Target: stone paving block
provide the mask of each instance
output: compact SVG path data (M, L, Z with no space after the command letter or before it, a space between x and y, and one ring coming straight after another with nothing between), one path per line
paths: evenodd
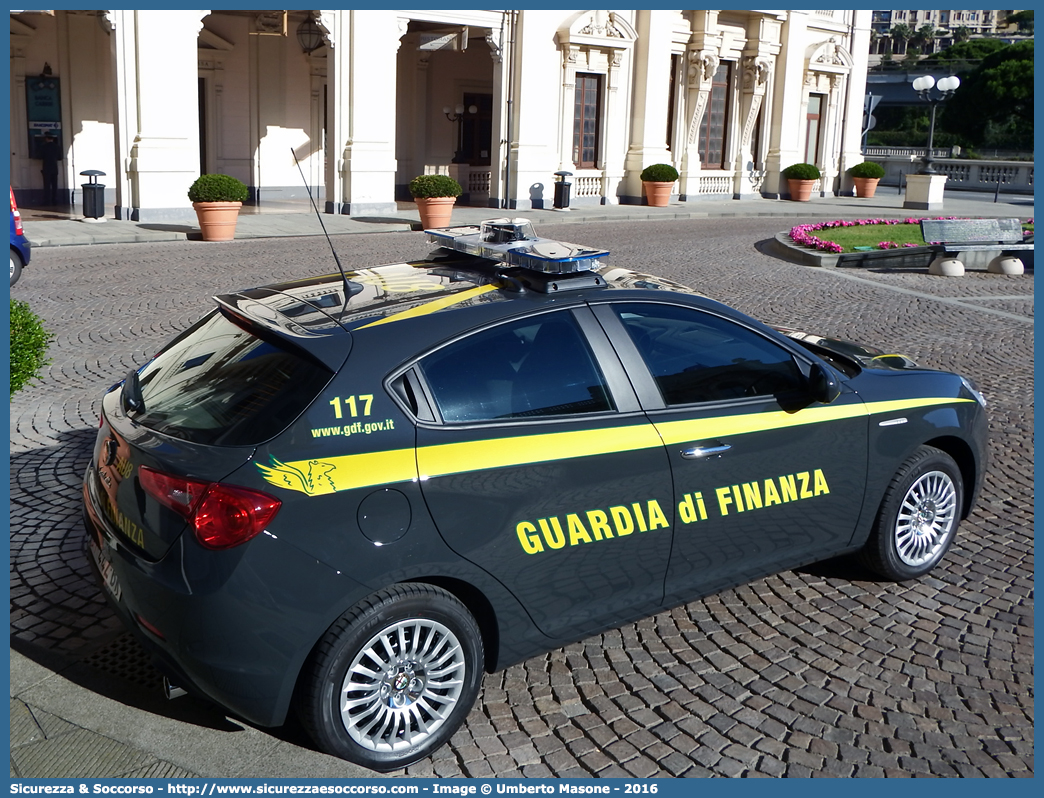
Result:
M125 773L125 778L132 779L187 779L200 778L200 774L189 771L167 762L157 760L143 768Z
M141 769L154 760L152 756L110 738L82 729L78 729L65 734L18 748L12 751L12 762L22 778L116 778Z
M10 699L10 737L12 749L43 740L46 736L43 729L39 726L30 709L25 703L16 699Z

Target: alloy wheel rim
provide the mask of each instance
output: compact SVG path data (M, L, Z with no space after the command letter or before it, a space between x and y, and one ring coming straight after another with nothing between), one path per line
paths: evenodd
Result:
M364 748L376 752L393 752L420 745L445 723L458 703L463 688L466 666L463 649L456 635L441 623L424 619L409 619L388 626L372 637L355 657L346 674L341 690L340 708L342 721L350 737Z
M945 545L956 520L957 510L957 489L951 477L942 471L932 471L919 477L908 490L900 507L895 528L895 543L898 556L903 563L912 567L919 567L935 559Z

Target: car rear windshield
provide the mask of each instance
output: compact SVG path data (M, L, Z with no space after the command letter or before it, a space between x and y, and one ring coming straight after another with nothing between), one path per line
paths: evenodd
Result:
M134 420L156 431L185 440L206 444L235 446L254 445L270 439L288 427L318 395L333 376L329 370L276 338L244 327L215 311L176 339L125 384L125 405ZM134 401L126 401L129 392Z

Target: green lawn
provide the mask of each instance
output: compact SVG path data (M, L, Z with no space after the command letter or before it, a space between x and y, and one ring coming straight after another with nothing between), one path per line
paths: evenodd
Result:
M884 241L893 242L900 246L907 243L923 247L925 243L918 224L896 224L894 225L874 225L843 227L815 231L814 235L824 241L832 241L843 247L845 252L856 252L855 247L870 247L877 249L879 244Z

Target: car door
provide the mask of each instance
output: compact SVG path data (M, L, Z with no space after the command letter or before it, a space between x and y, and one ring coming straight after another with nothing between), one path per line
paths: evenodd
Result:
M664 590L669 604L830 555L846 547L858 519L863 495L867 457L867 417L859 396L847 389L827 404L812 399L809 384L814 362L783 345L766 332L709 310L662 302L629 302L598 305L595 312L619 350L649 416L665 444L672 470L678 519Z
M441 535L455 552L492 574L522 602L540 631L560 639L624 618L648 614L661 604L674 520L670 465L657 432L643 413L615 354L588 308L577 307L532 315L474 332L422 357L415 369L422 393L432 409L432 422L418 424L417 457L423 495Z

